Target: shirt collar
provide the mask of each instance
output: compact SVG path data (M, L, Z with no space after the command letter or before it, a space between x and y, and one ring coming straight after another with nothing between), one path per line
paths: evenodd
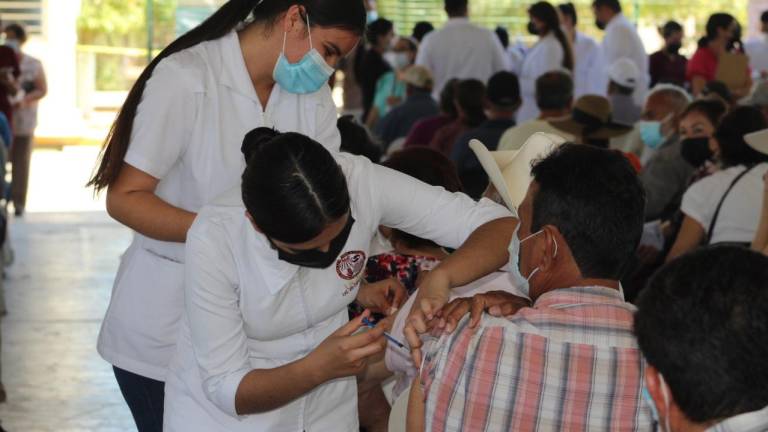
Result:
M763 409L738 415L727 419L706 430L708 432L761 432L768 429L768 406Z
M625 16L624 17L623 13L620 12L614 16L608 23L605 30L607 32L614 27L616 27L625 23L629 23Z
M586 286L584 287L576 287L557 289L547 292L536 299L534 307L538 308L545 307L552 307L558 305L567 304L571 305L576 304L612 304L623 305L627 304L623 296L622 290L599 286Z
M237 31L232 31L218 41L221 54L221 62L219 77L219 82L223 85L252 100L258 102L259 100L247 69L240 45Z
M453 17L455 18L451 18L445 23L445 27L456 25L466 24L470 22L468 17Z

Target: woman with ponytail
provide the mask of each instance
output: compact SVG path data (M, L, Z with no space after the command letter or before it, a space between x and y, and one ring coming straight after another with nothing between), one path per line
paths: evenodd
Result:
M384 322L369 331L361 332L372 313L392 315L405 299L406 293L384 284L361 284L372 241L380 226L391 227L457 250L421 280L420 290L449 290L494 272L508 261L508 244L517 222L506 209L486 199L478 203L462 193L452 193L373 163L363 157L330 152L314 140L297 133L280 133L265 127L248 132L241 146L247 162L239 192L202 208L187 236L186 258L185 305L177 349L166 381L165 432L313 431L358 432L356 379L386 346ZM355 300L366 311L350 321L347 306Z
M523 103L517 114L517 124L536 119L540 113L536 103L535 82L542 75L553 70L567 70L573 73L574 63L573 53L570 41L562 29L557 11L551 3L541 1L534 4L528 10L530 20L528 24L528 31L539 38L537 42L526 54L520 72L520 83Z
M98 350L102 357L114 366L116 378L141 432L162 430L163 386L169 362L174 352L184 299L184 241L199 209L220 194L238 186L245 165L239 150L243 135L254 127L265 126L307 134L335 152L339 144L335 107L327 83L336 63L354 48L365 30L366 12L361 0L230 0L199 26L174 41L153 60L133 86L109 134L99 165L90 183L97 191L107 190L107 209L112 217L135 231L134 240L124 255L99 337Z

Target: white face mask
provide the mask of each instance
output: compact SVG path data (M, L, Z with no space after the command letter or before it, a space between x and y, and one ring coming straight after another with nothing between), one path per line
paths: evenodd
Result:
M388 51L383 56L385 60L393 69L400 70L410 65L410 59L408 53L404 52L400 52Z
M541 269L538 267L533 270L528 277L523 276L519 267L519 257L522 243L543 232L542 230L532 234L521 240L519 238L519 232L520 224L519 222L513 234L508 250L510 257L510 275L512 279L512 282L525 296L530 298L530 279ZM557 256L558 246L555 239L555 250L553 258Z

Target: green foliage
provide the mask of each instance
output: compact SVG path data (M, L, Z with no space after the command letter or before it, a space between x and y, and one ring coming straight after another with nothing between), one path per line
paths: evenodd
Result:
M117 48L146 48L148 35L146 0L83 0L77 27L79 44L102 46ZM106 54L96 54L96 90L127 90L146 64L146 55ZM153 47L162 48L171 42L175 36L175 14L178 0L153 0Z

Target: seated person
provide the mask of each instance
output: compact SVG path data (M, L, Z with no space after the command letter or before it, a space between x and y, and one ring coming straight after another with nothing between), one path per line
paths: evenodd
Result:
M764 118L759 110L753 107L739 107L728 113L722 120L714 136L723 170L704 178L690 186L683 196L681 210L684 216L680 230L667 258L667 262L702 245L725 243L738 243L746 246L752 242L756 234L759 222L763 192L763 177L768 171L768 155L752 148L745 141L744 136L768 127Z
M633 94L640 79L640 72L635 63L627 58L621 58L612 64L608 71L609 82L608 89L608 97L610 101L613 113L613 119L618 123L629 126L633 126L641 118L641 107L637 105L634 99Z
M457 118L458 113L454 102L457 84L461 81L457 79L451 79L445 85L440 94L439 105L439 113L434 116L423 119L416 122L408 133L404 145L405 148L416 146L428 146L434 137L435 133L442 127L451 123Z
M533 180L519 209L520 224L510 243L510 271L517 287L529 295L534 304L506 318L481 316L474 325L462 318L453 333L426 347L421 379L412 386L407 419L413 430L489 431L548 430L597 431L651 430L650 411L641 398L644 363L632 331L634 307L624 301L619 279L638 244L643 224L644 191L631 165L620 153L590 146L565 144L532 167ZM507 301L496 302L500 296L519 303L512 295L480 294L486 306L503 306ZM450 317L456 302L468 302L459 299L444 307L442 318Z
M466 193L474 199L479 199L488 184L488 178L479 162L470 148L468 143L473 139L479 139L491 152L496 150L501 137L504 132L515 125L514 117L521 103L519 82L517 76L509 72L503 71L497 73L489 79L487 94L485 103L487 120L476 128L469 131L460 137L453 146L451 157L456 166Z
M421 66L412 66L404 71L400 80L406 84L406 98L403 103L395 107L379 122L374 130L387 148L396 140L407 136L414 124L423 119L432 117L438 114L438 107L431 95L433 84L433 79L429 70Z
M454 102L458 115L454 121L444 126L437 131L429 145L429 147L449 157L452 153L452 149L458 138L466 132L481 125L486 119L484 104L486 93L486 89L485 84L480 81L474 79L462 80L457 84Z
M757 432L768 430L768 328L768 258L747 249L728 246L701 249L672 262L655 275L646 289L641 293L635 318L635 332L639 346L646 361L644 397L652 408L659 430L671 432L726 431Z
M337 125L341 136L340 151L365 157L377 164L382 156L382 151L380 145L371 137L366 128L359 124L352 115L345 115L338 118Z
M407 37L398 37L391 51L384 54L384 58L394 70L385 73L380 77L376 83L374 98L372 107L366 120L366 126L373 129L383 117L389 113L391 109L402 103L406 95L406 83L401 79L402 73L410 67L414 63L418 47L416 41Z
M768 255L768 175L764 175L764 191L762 201L762 210L759 227L752 243L752 249L756 251L761 252ZM745 136L745 141L754 149L762 153L768 154L768 130L762 130Z
M537 119L519 124L507 130L502 136L498 146L498 150L517 150L527 141L530 136L537 132L557 134L568 140L573 140L574 138L555 128L548 121L565 118L570 115L573 101L574 84L570 74L563 71L550 71L536 79L536 102L540 113Z
M645 211L646 220L667 219L679 208L680 198L687 187L690 179L696 169L681 156L681 142L678 134L680 117L691 101L690 96L681 88L667 84L661 84L652 89L646 100L641 121L638 125L642 141L645 146L641 159L644 169L639 175L647 195L647 203Z
M575 142L608 149L611 139L629 133L633 128L613 121L612 105L608 99L602 96L594 95L584 95L577 100L570 117L559 120L554 120L550 122L557 129L575 137ZM632 153L622 152L638 173L641 171L640 160Z

